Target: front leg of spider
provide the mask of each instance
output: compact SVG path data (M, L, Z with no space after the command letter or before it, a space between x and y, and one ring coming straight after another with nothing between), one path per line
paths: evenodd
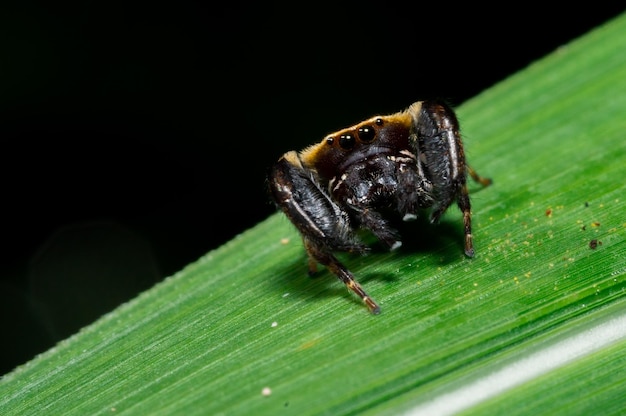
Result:
M309 273L315 273L317 261L326 267L333 273L352 291L361 298L371 312L375 314L379 313L380 309L376 302L367 294L348 269L332 254L335 250L362 253L368 249L355 238L352 230L348 213L342 209L332 200L316 178L316 173L305 167L298 152L292 152L285 153L273 167L269 176L269 187L275 202L296 227L302 236L305 249L309 257Z
M455 114L448 106L441 102L433 101L426 101L421 103L419 110L412 112L413 120L413 127L416 137L413 146L420 155L420 163L425 173L432 182L434 201L431 214L431 222L437 223L445 211L455 200L463 215L464 233L464 252L469 257L474 257L471 220L471 206L466 181L468 172L472 179L484 186L490 185L492 180L480 176L466 164L464 150L461 138L459 124Z

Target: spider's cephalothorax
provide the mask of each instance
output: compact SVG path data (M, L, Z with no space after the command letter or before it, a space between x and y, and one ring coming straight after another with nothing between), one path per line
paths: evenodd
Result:
M379 313L379 307L364 291L347 268L333 255L333 251L364 252L367 248L356 238L355 231L360 228L367 229L391 249L399 247L401 242L397 231L390 226L384 215L394 210L405 221L415 219L420 209L431 208L431 220L435 223L455 200L463 214L465 238L465 254L470 257L474 254L471 229L470 201L466 185L467 173L483 185L488 185L490 180L478 176L466 163L457 120L453 111L444 103L437 101L421 101L413 104L405 111L390 115L373 117L356 125L329 135L320 142L299 152L291 151L284 154L272 168L269 177L270 191L276 203L301 233L309 259L309 271L314 274L318 262L324 265L362 299L373 313Z

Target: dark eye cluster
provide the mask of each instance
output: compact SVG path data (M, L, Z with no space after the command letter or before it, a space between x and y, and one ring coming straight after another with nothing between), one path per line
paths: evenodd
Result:
M349 150L353 148L356 142L359 141L366 144L371 142L375 140L376 136L376 130L373 126L369 125L363 125L356 130L356 132L350 132L342 134L338 137L338 143L341 148L345 150ZM381 126L383 124L383 120L381 118L376 118L375 123L377 126ZM333 144L335 139L332 137L325 139L329 145Z

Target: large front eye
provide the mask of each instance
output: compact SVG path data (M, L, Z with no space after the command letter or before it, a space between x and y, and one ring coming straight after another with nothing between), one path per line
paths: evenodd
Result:
M354 146L355 140L354 136L350 134L342 134L339 138L339 142L340 146L344 149L350 149Z
M374 129L370 126L363 126L358 129L358 135L362 142L368 143L374 140L376 133Z

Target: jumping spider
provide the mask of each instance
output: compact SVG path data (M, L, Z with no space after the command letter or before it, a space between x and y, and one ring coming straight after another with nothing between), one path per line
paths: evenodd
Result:
M404 111L385 116L376 116L353 126L328 135L320 143L312 145L299 152L291 151L284 154L272 168L269 175L269 185L273 199L300 232L309 260L309 274L316 273L318 262L325 266L362 299L372 313L379 314L380 308L363 289L348 269L333 255L333 251L363 253L368 249L354 234L359 229L366 229L392 250L401 246L400 236L382 213L394 212L405 221L415 220L420 209L431 208L430 221L436 223L451 204L456 202L463 214L465 254L471 258L474 254L471 226L470 201L466 184L467 174L484 186L490 185L491 180L480 176L466 164L457 118L451 108L439 101L421 101L413 104Z

